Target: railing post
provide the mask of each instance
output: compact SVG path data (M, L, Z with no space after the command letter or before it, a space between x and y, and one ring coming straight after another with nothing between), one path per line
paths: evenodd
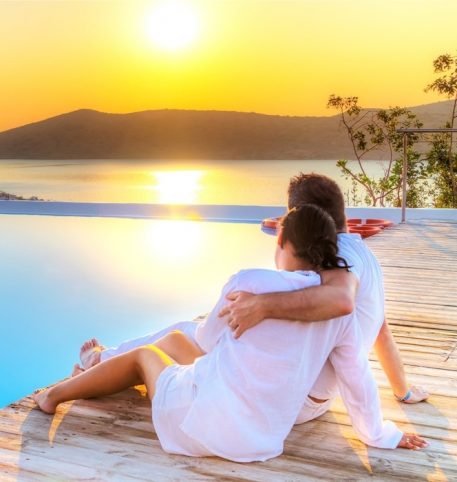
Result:
M411 134L438 133L450 133L457 132L457 128L440 128L442 129L434 128L401 128L396 130L396 132L403 135L403 156L402 179L402 206L401 223L406 223L406 206L407 188L408 154L407 150L408 146L408 135Z
M402 206L401 223L406 223L406 212L407 190L407 178L408 162L407 153L408 135L405 131L403 134L403 157L402 180Z

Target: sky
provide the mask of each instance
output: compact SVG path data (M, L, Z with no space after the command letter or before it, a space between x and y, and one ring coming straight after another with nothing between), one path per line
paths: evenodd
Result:
M0 1L0 131L81 108L120 113L167 108L173 109L228 110L287 115L332 115L326 106L329 95L357 96L364 107L412 106L446 99L424 91L424 87L434 79L432 60L442 53L457 54L457 37L455 23L457 16L457 0L106 0Z

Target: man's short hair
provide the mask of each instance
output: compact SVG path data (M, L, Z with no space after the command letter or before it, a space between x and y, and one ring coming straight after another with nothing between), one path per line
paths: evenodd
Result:
M291 209L306 204L314 204L325 210L334 220L338 231L344 230L346 226L346 219L343 193L335 181L323 175L312 173L306 174L301 173L291 178L288 190L288 208Z

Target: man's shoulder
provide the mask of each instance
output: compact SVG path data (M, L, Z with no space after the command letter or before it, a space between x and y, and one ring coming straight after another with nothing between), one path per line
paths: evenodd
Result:
M365 264L373 264L378 265L379 263L376 257L359 235L344 233L338 234L338 254L347 260L349 264L356 264L360 263Z
M341 252L346 250L361 254L368 253L375 257L373 253L359 234L347 233L339 233L337 237L337 242L338 250Z
M337 237L337 241L338 247L347 247L345 246L351 247L355 249L364 249L364 244L363 240L359 234L343 232L344 233L338 233Z

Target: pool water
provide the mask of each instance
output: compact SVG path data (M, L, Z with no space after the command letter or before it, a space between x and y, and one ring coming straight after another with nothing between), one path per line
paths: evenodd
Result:
M161 328L180 320L191 319L210 310L218 298L221 288L230 275L241 269L259 267L273 268L275 238L261 232L259 225L186 221L0 215L0 247L2 272L0 282L0 407L68 375L74 363L78 361L79 346L88 338L96 337L108 346Z

